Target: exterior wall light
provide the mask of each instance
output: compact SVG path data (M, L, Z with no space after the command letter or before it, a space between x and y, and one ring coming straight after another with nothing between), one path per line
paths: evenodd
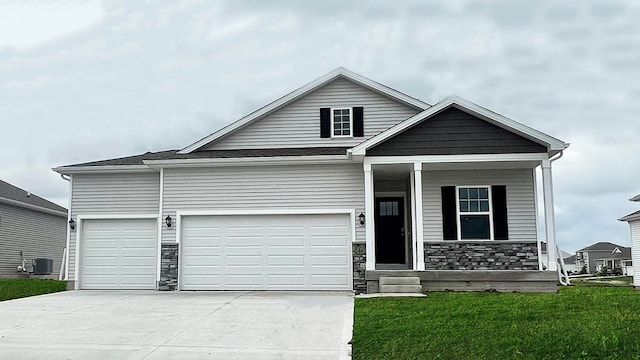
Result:
M165 222L168 228L171 228L172 226L172 219L169 215L165 218Z
M365 215L364 213L360 213L358 217L359 218L359 222L361 226L365 224Z
M71 219L68 221L70 229L73 230L75 229L75 221L72 219Z

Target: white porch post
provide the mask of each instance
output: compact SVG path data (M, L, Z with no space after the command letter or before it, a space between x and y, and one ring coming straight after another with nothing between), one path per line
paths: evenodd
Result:
M366 216L365 227L366 255L366 270L375 270L375 243L374 198L374 185L371 167L371 164L364 163L364 185L365 207L365 212Z
M415 224L415 241L414 246L416 250L415 270L425 270L424 255L424 242L423 219L423 210L422 199L423 195L422 182L422 163L417 162L413 164L413 179L414 186L412 190L415 201L414 208L415 206L415 216L413 220Z
M547 247L548 265L548 271L557 271L556 247L555 228L554 203L553 194L553 187L551 163L550 159L541 161L543 189L544 206L545 226Z

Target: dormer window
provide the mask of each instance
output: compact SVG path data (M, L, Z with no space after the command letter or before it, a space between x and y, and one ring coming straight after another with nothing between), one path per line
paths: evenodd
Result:
M351 108L339 108L337 109L332 109L332 137L352 137L352 125Z

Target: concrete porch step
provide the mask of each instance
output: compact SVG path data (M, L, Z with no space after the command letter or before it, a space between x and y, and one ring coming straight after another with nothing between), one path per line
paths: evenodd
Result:
M382 293L421 293L422 291L422 286L420 285L380 285L379 288L379 292Z
M379 281L379 293L396 293L400 294L415 293L422 293L422 288L420 278L416 276L380 276Z
M381 276L379 279L379 283L382 287L382 285L420 285L420 278L416 276L395 277Z

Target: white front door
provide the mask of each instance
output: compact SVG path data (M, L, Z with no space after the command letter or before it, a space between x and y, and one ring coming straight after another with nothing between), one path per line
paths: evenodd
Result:
M351 247L352 226L349 214L314 214L310 215L240 215L184 216L182 222L182 233L180 249L180 288L186 290L352 290Z

